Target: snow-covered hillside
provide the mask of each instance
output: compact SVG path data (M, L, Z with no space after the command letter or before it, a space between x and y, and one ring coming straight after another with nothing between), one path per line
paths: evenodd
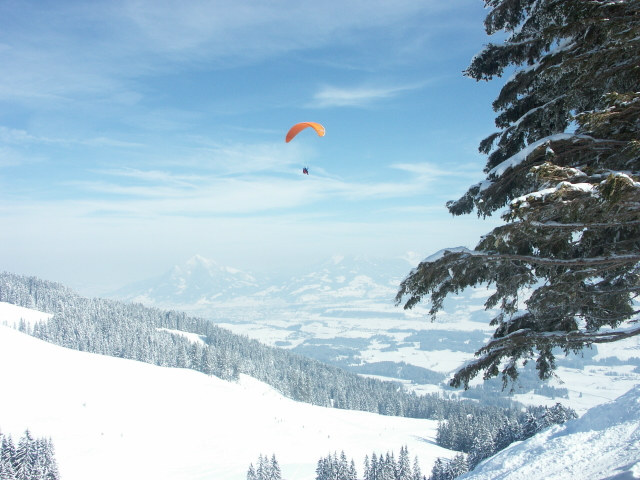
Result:
M594 407L580 418L570 421L563 425L552 427L523 442L514 444L476 467L474 471L460 477L460 480L530 480L534 479L557 480L569 480L573 479L588 480L630 480L640 478L640 386L637 386L613 402Z
M137 479L144 478L181 480L200 479L244 479L249 463L256 463L259 454L275 454L287 479L310 480L314 478L317 461L328 454L343 450L361 472L364 456L398 449L407 444L411 456L417 456L424 470L429 470L437 456L451 457L452 453L433 444L437 422L385 416L312 406L288 400L264 384L244 375L239 383L231 383L190 370L164 368L138 362L70 350L35 339L3 325L0 329L0 377L4 386L0 401L0 429L18 438L28 427L35 437L52 437L61 476L65 480ZM19 319L9 318L4 307L0 312L0 325L5 319L10 324Z

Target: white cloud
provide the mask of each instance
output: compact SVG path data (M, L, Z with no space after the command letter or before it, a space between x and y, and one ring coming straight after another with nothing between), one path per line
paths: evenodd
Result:
M15 166L35 163L43 161L42 157L31 155L26 155L22 152L13 148L4 146L0 146L0 168L5 167L11 167Z
M152 168L118 166L91 169L60 182L47 185L48 198L42 200L31 185L14 186L12 194L24 197L25 201L19 206L4 202L0 207L0 214L6 215L21 209L27 219L37 209L58 207L66 215L85 218L103 215L107 212L113 217L179 217L269 213L281 215L304 208L315 213L340 217L342 212L325 205L340 201L355 205L361 202L399 199L403 201L424 192L434 179L430 175L410 175L396 181L355 178L344 179L327 175L320 167L314 168L311 177L303 176L299 170L296 155L283 153L281 147L265 145L230 145L197 151L198 158L179 157L159 159ZM51 197L57 190L65 192L58 200ZM3 157L0 150L0 165ZM7 156L5 163L10 164Z
M405 86L395 86L379 87L361 86L349 88L330 86L323 86L314 94L313 99L309 106L318 108L333 107L361 107L370 105L377 101L391 98L401 94L407 91L414 90L421 87L414 85L407 85Z
M432 177L445 176L451 175L451 170L443 169L432 163L424 162L422 163L401 163L390 165L394 168L397 169L422 176L428 176Z
M31 142L38 141L38 139L24 130L5 127L0 125L0 140L4 143L14 143L12 144Z
M10 128L0 125L0 141L6 144L10 144L23 146L28 145L78 145L94 147L138 148L145 146L141 143L103 136L99 136L76 139L68 137L51 137L37 136L21 129Z
M279 0L268 2L236 2L232 0L197 0L185 3L179 0L151 1L139 0L125 3L122 9L123 18L135 25L141 40L151 48L168 53L177 51L210 58L232 54L252 57L278 55L282 53L339 42L349 38L349 32L369 28L391 28L399 22L423 13L442 9L438 1L416 2L412 0L398 0L394 2L355 0L346 3L336 0L328 0L320 4Z

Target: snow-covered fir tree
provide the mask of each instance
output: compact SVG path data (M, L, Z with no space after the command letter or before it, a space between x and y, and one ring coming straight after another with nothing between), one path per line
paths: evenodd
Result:
M269 480L281 480L282 476L280 467L274 454L273 453L270 461L269 476Z
M281 470L274 453L270 460L268 456L260 454L257 464L257 468L251 463L247 472L247 480L282 480Z
M515 69L494 102L498 130L480 143L480 151L488 155L485 181L470 187L460 199L446 204L452 215L468 214L474 210L482 217L501 211L505 223L484 236L474 249L452 248L426 259L404 279L395 300L409 309L428 297L433 317L442 307L444 298L467 287L488 284L496 288L485 304L487 308L498 307L501 312L491 322L496 328L491 340L477 352L477 358L456 372L451 385L468 387L469 380L482 372L485 379L501 374L504 382L517 378L520 362L534 357L540 378L549 378L555 369L555 348L574 352L592 344L612 342L640 334L637 312L633 302L640 288L640 88L640 0L484 0L489 12L484 23L488 34L503 32L504 42L488 44L472 61L465 74L476 80L489 80Z
M470 469L467 456L460 453L455 455L449 464L448 469L454 479L468 472Z
M247 480L257 480L257 474L255 469L252 463L251 463L248 470L247 475Z
M373 453L370 457L367 455L364 461L364 480L423 480L423 478L417 457L415 458L412 469L409 454L407 446L403 446L400 450L400 454L397 462L393 452L387 452L385 455Z
M396 478L399 480L411 480L412 474L411 465L409 457L407 445L403 447L401 447L397 467Z
M339 456L335 452L319 460L316 469L316 480L357 480L357 473L354 461L348 462L346 455L343 450Z
M434 464L429 480L452 480L469 471L466 455L462 454L457 454L452 460L445 460L438 458Z
M421 469L417 457L415 457L414 460L412 474L412 480L423 480L423 477Z
M11 436L0 433L0 479L5 480L59 480L59 475L52 442L48 439L34 439L28 429L19 440L16 447Z
M494 437L490 429L486 427L482 427L477 433L473 440L469 461L472 466L474 466L484 459L492 455L496 452Z

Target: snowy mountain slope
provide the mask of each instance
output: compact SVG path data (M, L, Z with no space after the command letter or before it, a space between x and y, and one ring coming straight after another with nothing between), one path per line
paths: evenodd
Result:
M412 456L417 455L425 471L439 455L449 457L454 453L433 444L437 422L375 415L367 413L316 407L286 399L269 387L245 375L239 383L231 383L190 370L164 368L138 362L70 350L44 342L3 326L0 330L0 377L11 393L0 395L0 429L17 437L28 427L36 437L52 437L61 474L65 480L138 479L244 479L249 464L256 462L260 454L276 454L285 479L313 480L317 460L330 452L343 450L356 461L360 472L364 456L373 452L399 451L400 446L407 445ZM0 322L15 320L0 312Z
M283 283L279 288L288 298L291 302L304 304L326 302L332 303L336 300L347 298L366 300L374 299L391 301L395 295L398 284L408 267L408 263L402 259L376 259L363 256L348 256L336 255L316 266L304 274L295 276Z
M640 478L640 386L637 386L614 401L593 408L579 418L560 426L555 426L525 441L513 445L477 466L475 470L458 478L462 480L528 480L532 479L561 480L575 479L586 480L628 480Z

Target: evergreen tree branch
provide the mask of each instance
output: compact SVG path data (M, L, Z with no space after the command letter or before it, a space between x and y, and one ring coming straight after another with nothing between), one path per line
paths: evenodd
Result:
M583 331L567 332L537 332L527 328L518 330L500 338L494 338L475 353L479 358L472 361L457 372L450 382L450 386L468 388L470 380L483 370L485 380L499 374L498 368L504 358L511 358L511 363L502 369L503 380L506 384L509 378L514 379L513 365L514 353L517 358L529 359L532 355L532 345L541 350L557 347L563 348L565 351L580 350L586 345L610 343L640 335L640 327L604 332L587 332ZM544 373L548 376L552 373L546 370Z

